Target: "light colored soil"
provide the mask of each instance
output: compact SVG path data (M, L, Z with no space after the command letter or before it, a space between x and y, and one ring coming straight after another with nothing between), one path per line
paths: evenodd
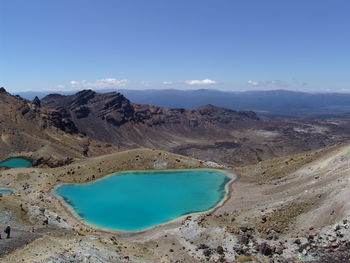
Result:
M233 184L229 199L220 207L213 212L191 216L179 222L175 222L140 233L126 234L115 232L106 232L91 228L71 215L52 193L55 186L62 183L82 183L92 181L111 173L125 170L202 168L208 166L205 162L157 150L139 149L86 159L61 168L47 169L41 168L11 169L0 172L0 187L13 189L15 193L5 197L1 202L1 209L10 211L16 229L36 232L40 237L24 247L18 249L2 258L2 262L79 262L83 259L87 262L179 262L218 262L224 255L227 262L242 261L244 257L239 255L232 249L240 244L242 236L242 227L252 228L255 243L266 242L277 245L282 240L287 240L283 256L298 259L299 255L293 242L297 237L302 238L311 231L326 232L344 219L350 216L350 144L345 144L337 147L263 162L256 165L240 168L241 178ZM259 254L254 254L251 258L265 262L269 259ZM344 232L345 238L350 238L350 233ZM205 256L205 250L211 251L209 256ZM219 245L224 250L221 254Z

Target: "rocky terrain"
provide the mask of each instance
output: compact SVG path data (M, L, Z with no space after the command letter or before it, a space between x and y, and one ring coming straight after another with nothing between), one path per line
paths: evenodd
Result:
M342 143L348 139L349 120L342 119L283 119L273 120L261 117L252 112L227 110L210 105L191 110L169 109L132 103L118 93L99 94L91 91L84 91L72 96L50 95L43 100L35 99L30 102L0 89L0 160L13 156L22 156L34 159L34 168L0 169L0 188L9 188L13 190L12 194L0 197L0 230L10 224L12 228L12 238L0 240L0 262L35 262L39 263L66 262L137 262L187 262L349 262L350 232L350 206L348 201L350 196L350 144ZM216 168L240 174L239 179L232 183L228 198L221 206L210 212L193 215L143 232L129 233L99 230L88 225L72 214L54 193L55 187L62 183L86 183L119 171L152 169L191 169L196 168ZM166 148L173 153L161 150L135 147Z
M5 89L1 88L0 91L0 160L13 156L26 156L34 159L41 158L50 158L53 163L63 159L67 157L74 158L82 158L109 153L118 150L118 147L111 147L103 143L97 142L79 133L78 129L70 119L64 118L59 111L54 110L41 107L40 101L36 100L30 102L19 97L7 93Z
M0 185L13 189L14 193L1 198L0 227L10 224L14 228L12 240L0 243L1 262L179 262L348 262L350 233L349 176L350 145L346 144L324 149L270 160L238 169L241 174L240 179L232 184L230 196L222 206L211 212L199 214L143 232L130 234L111 231L107 232L92 228L71 214L53 193L55 186L61 183L89 182L112 172L134 169L162 169L212 167L213 163L202 161L157 150L139 149L90 158L57 168L37 168L11 169L0 172Z
M349 118L350 95L347 93L312 93L288 90L283 89L277 90L261 90L236 92L201 88L203 89L188 89L184 90L176 89L142 89L138 90L130 89L118 89L118 91L130 100L134 102L169 108L179 108L190 109L209 104L213 104L217 106L235 110L245 110L249 109L264 115L274 117L278 116L293 117L317 117L324 118L326 117ZM29 91L16 93L22 97L31 100L37 96L42 98L50 94L50 91ZM71 95L78 91L57 91L63 95ZM114 91L113 89L99 90L101 92L110 92Z
M160 149L205 160L211 160L229 165L240 166L254 163L276 157L299 153L324 147L348 140L350 135L347 131L350 129L350 121L345 119L268 119L250 111L236 111L209 105L190 110L165 108L133 103L119 93L114 92L106 93L97 93L91 90L84 90L73 95L67 96L56 94L46 96L41 102L43 106L56 110L61 113L63 117L72 121L79 131L96 140L110 144L130 148L144 147Z

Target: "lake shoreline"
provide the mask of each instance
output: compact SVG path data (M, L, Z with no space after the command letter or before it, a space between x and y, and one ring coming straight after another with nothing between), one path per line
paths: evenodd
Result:
M200 168L198 169L179 169L157 170L131 170L112 173L94 180L88 182L78 183L65 183L59 184L54 187L51 192L54 197L58 199L60 205L68 215L76 220L81 224L89 228L91 228L102 233L112 233L121 235L125 237L131 237L137 235L148 233L177 225L183 220L188 217L199 215L205 213L214 213L218 209L224 205L232 196L232 191L233 183L237 181L240 176L232 170L213 169L207 168ZM225 183L225 194L223 198L213 207L207 210L203 211L190 213L182 215L171 220L142 230L130 231L115 229L106 228L99 226L93 224L88 222L77 213L73 206L66 201L61 195L57 193L57 189L61 186L66 185L82 185L91 184L114 175L132 173L140 173L144 172L151 173L156 173L176 171L176 172L183 171L193 171L196 170L207 170L218 171L224 174L231 179Z
M18 156L14 157L10 157L5 159L6 160L0 161L0 167L9 168L7 169L24 168L28 168L32 167L33 161L33 160L26 157ZM26 163L18 167L13 165L12 166L4 165L2 164L11 163L13 161L17 161L24 162Z

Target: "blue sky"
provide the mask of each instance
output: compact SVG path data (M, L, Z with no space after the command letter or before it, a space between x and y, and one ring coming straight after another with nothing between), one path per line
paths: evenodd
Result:
M29 0L0 0L0 85L11 91L34 90L64 90L86 88L117 88L139 89L164 88L193 89L202 88L233 90L282 89L313 91L350 91L350 1L345 0L161 0Z

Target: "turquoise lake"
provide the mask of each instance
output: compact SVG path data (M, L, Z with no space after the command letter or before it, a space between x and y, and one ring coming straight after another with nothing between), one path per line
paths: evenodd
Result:
M32 162L30 160L23 158L10 158L2 162L0 162L0 167L18 168L26 168L31 166Z
M118 173L88 184L75 184L63 185L57 188L56 192L60 196L71 206L76 213L88 223L95 226L113 230L128 231L139 231L147 229L172 220L187 214L206 211L216 206L226 196L226 190L225 186L231 179L224 172L213 170L182 170L176 171L172 170L170 171L146 171Z
M0 194L2 195L7 194L11 194L13 191L9 189L0 189Z

